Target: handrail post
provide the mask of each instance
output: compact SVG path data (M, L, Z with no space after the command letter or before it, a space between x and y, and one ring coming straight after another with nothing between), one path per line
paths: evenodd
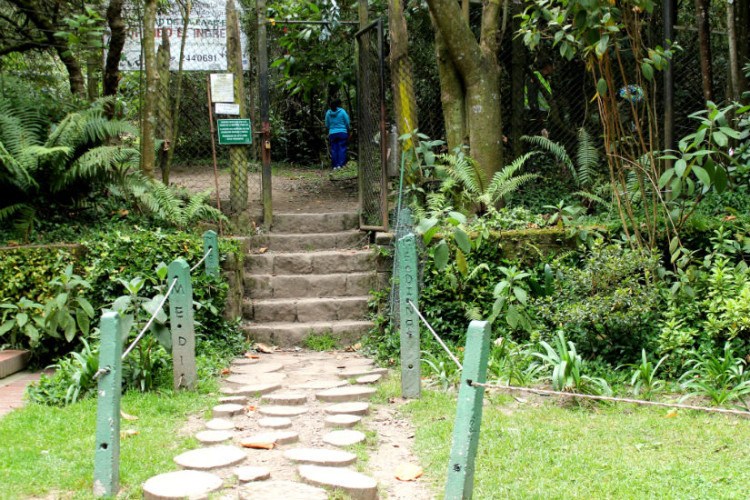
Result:
M489 353L490 323L483 321L472 321L468 328L462 374L458 396L456 417L453 431L452 444L444 500L468 500L472 499L476 455L481 426L484 388L472 385L473 382L484 383L486 378Z
M396 254L398 259L400 334L401 377L402 397L419 399L421 392L420 345L418 317L409 302L418 308L418 273L415 235L410 233L398 240Z
M107 312L102 315L100 322L101 340L99 358L99 372L97 395L96 439L93 492L96 497L107 496L115 496L119 489L120 422L120 407L122 380L121 357L123 349L123 337L119 315L115 312Z
M219 277L219 257L218 236L216 232L212 230L209 230L203 233L204 251L204 255L208 254L205 260L205 274L212 277Z
M195 334L193 310L193 296L189 265L184 259L178 258L168 265L168 282L170 283L177 278L177 282L169 298L170 324L172 339L173 371L173 381L175 390L183 387L190 389L194 387L197 380L195 354Z

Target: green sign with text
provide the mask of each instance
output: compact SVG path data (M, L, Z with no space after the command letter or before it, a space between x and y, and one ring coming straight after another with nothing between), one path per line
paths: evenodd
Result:
M217 122L218 137L220 145L248 145L252 143L251 121L248 119L219 119Z

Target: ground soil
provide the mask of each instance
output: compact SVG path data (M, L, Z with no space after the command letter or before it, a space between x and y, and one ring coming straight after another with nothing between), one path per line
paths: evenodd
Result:
M317 167L306 167L285 165L275 169L272 178L272 197L274 210L281 213L290 212L315 212L326 211L331 212L356 211L358 204L357 179L333 180L330 170ZM170 184L186 188L193 192L211 191L213 200L216 189L216 177L212 168L204 166L177 166L172 169L170 177ZM251 170L248 174L248 187L249 209L253 212L261 212L261 178L259 170ZM223 204L228 204L230 189L230 171L225 169L218 172L219 197Z

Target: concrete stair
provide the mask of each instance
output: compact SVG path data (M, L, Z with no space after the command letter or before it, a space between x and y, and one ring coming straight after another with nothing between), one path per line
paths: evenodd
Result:
M245 261L245 299L243 305L244 330L250 339L283 347L302 346L308 336L327 334L337 338L342 346L354 343L373 326L367 319L367 305L370 291L379 288L387 274L378 272L379 260L374 252L362 248L368 241L367 234L358 230L358 217L356 213L296 213L292 214L275 214L272 233L251 238L250 253Z

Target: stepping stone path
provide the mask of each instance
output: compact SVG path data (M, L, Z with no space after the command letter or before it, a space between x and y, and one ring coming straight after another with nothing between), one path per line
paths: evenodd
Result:
M222 488L223 482L221 478L213 474L206 472L187 470L162 474L151 478L145 482L143 487L145 499L152 500L181 499L189 497L192 498L206 498L209 493L215 492Z
M347 447L365 441L366 437L363 433L353 430L339 430L330 432L323 437L323 441L328 444L339 447Z
M180 454L173 460L185 470L153 477L144 484L144 498L219 498L303 500L327 499L330 490L339 489L354 499L378 499L378 482L364 473L353 470L358 456L345 448L365 441L365 433L350 428L357 426L368 427L369 400L377 390L369 384L376 384L387 370L374 368L371 360L340 352L314 353L292 351L258 355L258 359L241 358L232 363L229 376L224 379L219 405L212 407L213 419L205 421L205 429L194 434L203 447ZM359 376L361 385L351 385L350 381Z

